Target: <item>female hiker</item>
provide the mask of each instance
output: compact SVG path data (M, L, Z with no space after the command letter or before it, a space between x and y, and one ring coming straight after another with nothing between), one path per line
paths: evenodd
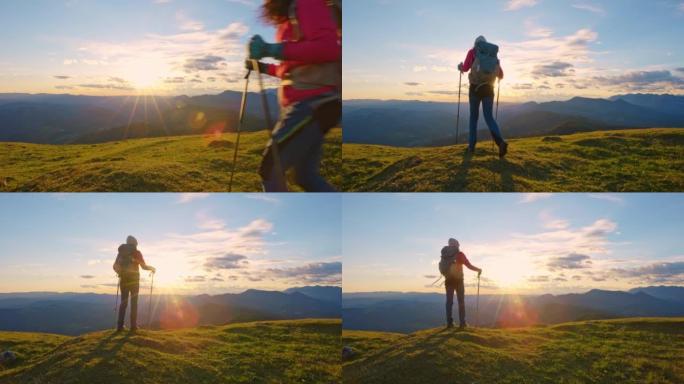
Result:
M283 79L279 90L280 116L273 130L272 139L267 145L260 169L264 190L268 192L287 192L285 173L290 169L294 170L295 182L305 190L311 192L334 192L334 188L320 175L320 165L325 134L339 123L341 115L341 58L342 54L341 37L341 8L339 1L321 0L265 0L262 6L262 18L277 28L275 43L267 43L259 34L253 37L248 45L249 59L256 60L271 58L278 60L280 64L270 64L259 62L259 72ZM252 61L247 61L248 69L254 70ZM279 159L273 157L276 152Z
M479 116L479 107L481 102L485 120L491 134L499 149L499 157L503 158L507 153L508 145L503 138L499 127L493 116L494 92L494 85L496 78L503 79L504 75L498 57L498 47L487 42L484 36L479 36L475 41L474 47L468 51L465 62L459 64L458 69L462 72L470 72L469 77L470 87L469 91L470 109L469 140L469 146L468 150L470 154L474 153L477 140L477 128Z
M465 303L465 298L463 266L465 265L468 269L478 272L478 276L482 273L482 269L476 267L471 264L463 252L460 251L460 243L456 240L452 238L448 240L448 245L442 248L439 267L440 271L445 277L446 301L446 308L447 328L453 328L453 299L455 290L457 296L459 312L459 328L466 328Z
M118 314L117 332L124 331L124 321L130 295L131 306L130 317L130 331L137 331L137 318L138 300L140 281L140 275L139 268L155 273L157 269L146 264L142 254L137 248L138 244L137 239L132 236L128 236L125 244L119 245L118 252L113 268L119 277L119 282L121 293L121 301Z

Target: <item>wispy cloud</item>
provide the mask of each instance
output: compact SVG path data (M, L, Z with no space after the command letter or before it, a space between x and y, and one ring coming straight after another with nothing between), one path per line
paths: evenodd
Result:
M551 198L554 195L551 193L526 193L521 195L521 197L519 201L521 203L531 203L542 200Z
M184 204L203 199L210 197L210 193L184 193L180 194L177 200L178 205L179 204Z
M605 10L600 6L596 4L586 3L577 3L572 5L574 8L598 14L605 14Z
M506 5L505 10L508 11L513 11L528 7L532 7L538 4L538 0L509 0Z

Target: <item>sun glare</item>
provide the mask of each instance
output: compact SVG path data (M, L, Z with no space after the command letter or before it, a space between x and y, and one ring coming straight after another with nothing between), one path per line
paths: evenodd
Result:
M511 290L527 288L526 278L531 275L535 275L537 268L529 257L521 255L511 255L504 257L500 257L490 258L483 263L484 276L490 279L499 287L503 289Z
M130 63L124 67L123 72L121 77L130 83L130 85L138 91L146 91L160 88L163 84L164 78L169 77L168 65L164 61L147 58L145 58Z

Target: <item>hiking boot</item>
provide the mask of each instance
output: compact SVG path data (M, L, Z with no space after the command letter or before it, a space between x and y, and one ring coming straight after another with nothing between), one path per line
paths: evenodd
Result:
M132 332L136 332L138 331L138 327L136 326L137 327L132 327L129 332L134 333Z
M463 330L463 329L467 328L467 324L465 323L461 323L459 326L459 330Z
M453 326L453 322L448 322L446 328L448 329L453 328L454 324Z
M500 145L499 146L499 158L502 159L505 157L508 151L508 143L504 142Z

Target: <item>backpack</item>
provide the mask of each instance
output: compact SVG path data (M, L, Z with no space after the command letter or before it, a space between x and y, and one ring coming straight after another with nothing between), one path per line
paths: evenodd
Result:
M118 249L118 253L114 265L114 270L119 274L126 272L138 272L137 264L135 262L134 258L134 254L136 250L136 247L128 244L122 244Z
M478 87L483 85L494 84L499 73L500 63L498 56L499 46L486 42L480 42L475 45L475 59L469 77L471 85L477 85Z
M341 92L342 86L342 61L337 62L331 62L298 66L285 75L282 82L282 86L290 86L302 90L310 90L328 86L337 88L338 92ZM337 25L337 35L340 40L342 37L342 0L323 0L331 11L331 16ZM296 42L301 39L301 33L300 24L297 18L297 0L293 0L290 5L288 18L293 28L293 36L292 41Z
M439 264L439 270L442 275L446 278L451 272L451 266L456 263L458 254L460 253L458 248L454 247L446 246L441 250L441 258Z

